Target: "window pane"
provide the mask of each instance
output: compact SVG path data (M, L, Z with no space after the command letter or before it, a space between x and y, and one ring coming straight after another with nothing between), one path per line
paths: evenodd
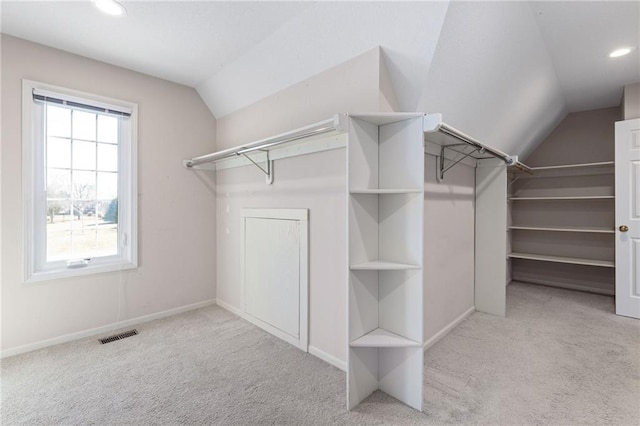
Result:
M72 198L76 201L76 207L81 208L85 205L83 202L94 201L96 200L96 177L94 172L78 171L74 171L73 176Z
M96 255L103 256L116 255L118 252L118 227L117 223L111 223L103 222L97 228L97 251Z
M71 217L69 213L71 210L71 201L67 199L68 200L48 201L48 215L46 231L46 244L47 262L67 259L72 257L71 243L72 239L71 226Z
M89 258L96 256L97 242L97 227L93 219L81 217L82 218L72 223L72 259Z
M114 117L102 115L98 115L98 141L102 142L113 143L118 143L118 119Z
M74 140L73 143L73 169L95 170L96 166L96 143L90 142L85 142Z
M71 168L71 143L69 139L49 137L47 140L47 167L64 168Z
M82 111L74 110L73 113L73 139L82 139L96 141L96 114Z
M116 199L118 195L117 177L117 173L98 172L97 183L97 198L103 200L109 200Z
M46 122L48 136L71 137L71 109L63 108L47 105L47 124Z
M107 144L99 143L97 146L98 159L97 157L98 166L97 169L103 171L110 171L115 172L117 171L118 157L118 146L116 145Z
M49 168L47 171L47 198L66 199L71 196L71 172L68 170L64 170Z

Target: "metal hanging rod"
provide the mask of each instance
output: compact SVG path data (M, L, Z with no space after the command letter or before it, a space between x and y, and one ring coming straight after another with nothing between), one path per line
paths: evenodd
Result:
M340 116L336 115L331 119L310 125L293 131L240 146L197 157L184 161L185 167L191 168L202 164L219 161L258 150L264 150L279 145L327 133L341 129L341 123Z
M497 158L503 161L507 166L516 168L526 173L533 174L532 169L517 160L517 156L510 156L499 150L488 146L482 143L468 135L442 122L442 114L429 114L425 116L424 129L426 140L431 133L441 146L440 158L438 162L439 169L437 177L439 181L443 179L445 172L450 169L461 161L468 157L478 160L493 158ZM459 155L446 166L444 159L445 150L451 150ZM472 147L471 151L465 149L465 147ZM454 144L450 139L455 139Z

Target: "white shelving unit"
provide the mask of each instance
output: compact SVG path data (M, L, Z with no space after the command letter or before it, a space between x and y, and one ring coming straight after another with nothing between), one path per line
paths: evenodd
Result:
M615 265L614 258L614 161L533 167L534 176L520 176L513 180L510 190L510 219L508 229L510 236L511 253L507 257L515 261L511 266L511 276L517 280L608 294L613 294Z
M266 176L266 184L273 184L275 160L316 152L347 147L348 246L347 327L347 408L352 409L373 392L379 389L415 409L422 411L424 334L423 295L425 153L438 156L437 181L446 180L445 173L460 162L477 166L476 181L483 189L476 198L475 307L479 311L501 315L505 313L505 286L500 282L506 274L504 266L507 250L505 242L495 243L495 234L505 229L507 200L505 196L507 166L528 173L529 168L512 157L469 136L443 122L441 114L405 113L375 113L371 114L336 114L333 118L268 138L182 161L184 166L193 170L218 170L248 166L255 167ZM505 210L496 216L495 209Z
M509 258L515 258L550 262L570 264L590 266L615 267L614 261L600 260L560 256L556 256L522 253L513 252L509 254Z
M423 209L424 174L423 114L349 115L347 153L348 169L348 262L349 266L348 293L348 374L347 405L350 410L377 389L385 392L417 410L422 410L423 368Z

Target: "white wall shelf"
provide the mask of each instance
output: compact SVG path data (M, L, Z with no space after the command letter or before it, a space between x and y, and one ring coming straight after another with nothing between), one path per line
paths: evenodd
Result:
M564 232L587 233L594 233L615 234L615 230L612 228L588 228L566 227L546 227L524 226L512 226L514 225L508 227L509 230L541 231L554 232Z
M512 201L544 201L567 200L600 200L615 199L615 196L611 195L599 195L595 196L551 196L547 197L543 196L533 197L510 197L509 200Z
M416 189L351 189L350 192L352 194L402 194L421 193L425 192L423 188Z
M515 177L509 189L509 201L508 242L510 246L508 258L515 260L508 262L511 278L521 281L609 294L613 292L612 273L614 268L615 244L614 208L615 194L614 181L615 161L601 161L597 162L531 167L535 175Z
M508 256L511 258L531 260L579 265L606 267L615 267L615 261L599 260L580 258L559 256L555 256L536 254L512 252Z
M616 162L612 161L604 161L606 162L582 163L563 165L545 166L537 167L530 167L534 172L548 170L568 169L585 168L614 167Z
M421 269L420 265L397 263L398 262L378 261L372 261L353 265L349 266L351 270L410 270Z
M373 329L374 330L355 340L350 343L350 347L372 347L379 348L383 347L387 348L400 347L422 347L421 343L404 337L384 329L380 328Z

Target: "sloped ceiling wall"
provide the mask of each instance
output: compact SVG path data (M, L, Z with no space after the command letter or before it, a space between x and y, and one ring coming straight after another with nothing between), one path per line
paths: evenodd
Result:
M554 67L528 3L502 2L488 3L452 2L449 7L429 73L417 110L428 112L442 112L445 122L486 143L510 154L523 156L566 115L566 109Z
M1 16L2 32L194 87L218 119L380 46L399 109L406 111L443 112L447 123L511 154L525 156L566 113L620 105L623 85L640 81L640 1L422 1L334 2L140 1L124 0L128 16L114 19L103 15L89 2L3 1ZM624 58L609 59L609 52L624 45L634 49Z
M393 85L401 107L407 111L415 111L437 44L449 2L318 2L306 8L236 60L197 86L196 89L215 116L219 118L357 56L378 46L382 46Z
M197 86L198 91L216 117L222 117L299 82L302 76L314 75L379 45L401 111L442 112L447 123L507 153L523 156L532 150L568 112L554 66L530 4L526 2L456 2L383 2L377 3L345 2L317 3L306 8L242 56Z

